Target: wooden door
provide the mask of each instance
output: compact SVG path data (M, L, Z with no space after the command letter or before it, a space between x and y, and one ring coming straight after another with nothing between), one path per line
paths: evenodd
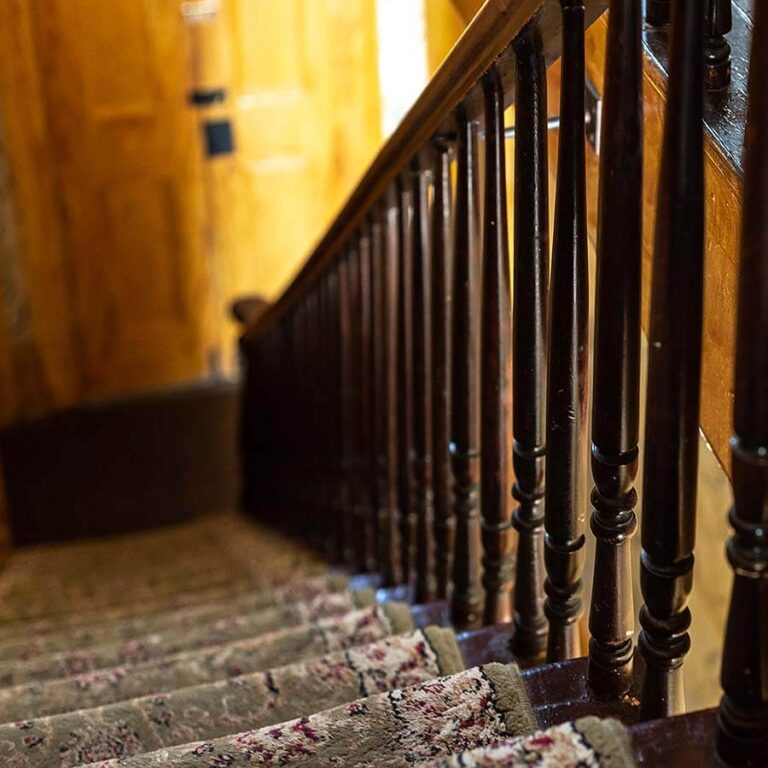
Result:
M270 298L276 297L307 256L377 151L381 142L375 0L225 0L222 18L230 48L231 111L238 149L231 169L228 210L231 215L233 283L239 291L256 286Z
M194 115L186 100L188 66L184 23L177 0L34 0L41 68L43 73L63 211L69 279L75 325L85 396L152 387L205 373L211 329L210 282L206 260L206 221L201 179L201 146Z
M375 0L72 0L4 0L0 7L0 113L7 135L20 237L12 291L26 325L13 324L10 359L0 359L0 387L6 378L14 396L0 417L13 418L112 394L152 388L235 368L234 326L228 319L228 303L237 296L257 292L274 298L305 258L379 147L380 131ZM206 120L229 120L233 123L234 153L207 158L202 131ZM191 88L224 90L226 101L199 109L189 105ZM191 24L189 11L214 9ZM8 296L0 297L0 311L8 315Z

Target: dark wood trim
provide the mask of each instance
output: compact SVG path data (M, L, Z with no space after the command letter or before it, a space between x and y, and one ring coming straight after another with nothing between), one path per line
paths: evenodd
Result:
M764 45L768 32L768 10L762 2L756 9L748 119L737 326L734 413L734 437L732 441L732 460L735 503L729 517L735 533L728 543L728 558L735 573L725 637L721 675L724 694L719 710L718 753L728 766L756 766L768 764L768 148L764 134L768 127L768 92L764 80L768 64L768 47Z
M16 545L117 534L138 529L179 523L196 516L238 506L238 482L237 433L241 398L239 385L231 382L201 381L173 388L137 394L127 398L91 403L36 419L15 423L0 430L0 446L12 537ZM242 460L259 462L262 432L257 432ZM260 431L259 411L243 415ZM261 356L257 349L256 366Z
M448 144L437 143L434 164L434 194L432 206L431 248L432 254L431 274L432 390L432 451L434 514L436 559L436 597L443 600L448 598L452 578L454 546L456 527L452 493L452 475L450 457L450 388L451 354L452 272L453 261L452 244L452 211L451 158Z
M548 626L544 611L544 473L546 446L546 388L549 234L547 138L547 94L545 65L538 28L532 27L516 41L517 83L515 159L513 319L512 324L513 356L513 463L515 478L512 494L518 505L513 514L513 524L518 534L514 605L514 650L519 657L531 662L543 659L546 648Z
M482 267L480 394L480 424L481 458L480 475L483 554L483 584L485 592L484 624L496 624L510 621L512 617L512 591L514 571L511 518L511 468L512 428L511 399L512 392L511 345L511 291L507 215L503 87L500 74L493 68L482 78L485 97L485 180Z
M545 506L546 615L549 620L547 660L559 661L581 655L578 625L583 609L581 594L586 512L586 452L588 276L586 220L584 42L584 4L578 0L562 0L563 26L562 80L569 85L561 90L557 180L550 289L549 346L547 397L547 448Z
M690 610L685 606L692 587L695 534L702 334L704 237L703 72L703 3L674 3L672 8L670 76L659 182L652 284L647 399L644 464L641 575L641 585L645 603L639 615L642 629L637 642L646 664L641 701L641 718L652 719L685 711L681 667L690 646Z
M454 557L452 609L452 619L455 626L462 629L477 626L481 619L483 599L479 561L481 549L479 495L480 467L479 359L479 317L480 249L478 161L476 125L459 109L457 120L459 126L457 146L457 179L454 248L455 255L453 300L451 406L451 454L454 477L454 504L457 530Z
M600 171L592 415L592 472L594 480L591 526L596 542L592 598L590 613L589 680L595 695L605 698L620 697L629 691L632 673L633 631L632 573L629 542L637 527L635 482L639 455L641 286L642 241L643 106L642 101L642 0L611 0L606 55Z

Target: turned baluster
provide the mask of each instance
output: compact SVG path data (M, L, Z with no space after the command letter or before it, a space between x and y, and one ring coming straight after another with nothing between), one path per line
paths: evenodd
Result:
M450 339L452 250L451 245L451 173L449 147L437 142L436 168L432 212L432 292L432 447L436 564L436 596L441 599L447 599L451 580L455 531L455 518L453 508L450 457Z
M590 613L589 684L599 698L619 697L627 693L631 684L633 644L633 613L630 540L638 525L634 509L638 498L634 487L639 455L640 298L642 243L642 0L611 0L610 7L603 96L603 124L600 157L599 205L592 422L592 468L593 480L591 528L596 540L593 586Z
M646 0L646 19L647 23L653 26L661 26L668 23L670 10L670 0Z
M478 165L476 127L461 108L457 112L458 133L454 255L451 375L451 456L454 482L453 495L456 530L453 571L452 620L456 627L464 629L478 626L480 621L483 601L480 567L481 535L479 499L480 449L479 386L479 308L480 244L478 200Z
M332 500L333 559L340 563L344 563L344 531L346 508L343 458L344 454L344 406L342 392L342 346L339 306L339 260L337 257L329 270L328 293L328 315L330 348L329 363L329 429L330 433L329 448L332 465L332 481L331 486Z
M435 575L434 518L431 445L432 431L431 289L431 249L429 229L429 176L414 165L415 178L414 197L415 208L412 233L413 253L412 267L413 271L413 383L414 387L413 406L414 436L413 471L413 506L416 516L416 601L422 603L433 601L435 594Z
M400 546L400 528L401 522L398 492L398 311L399 277L398 265L400 234L400 211L396 186L391 184L381 210L382 216L381 227L384 240L382 258L382 336L381 343L384 349L383 393L384 405L385 481L383 503L383 515L379 527L379 562L383 586L394 586L401 583Z
M357 507L357 531L359 535L357 569L362 572L372 572L375 568L374 514L375 506L375 474L371 465L371 383L371 288L370 261L371 243L369 233L364 229L357 237L357 270L356 274L359 281L357 296L357 323L358 343L357 358L359 366L357 372L358 383L357 398L357 447L356 456L360 486Z
M736 339L734 422L735 435L732 441L732 461L735 504L729 516L734 532L727 549L734 577L724 645L721 679L724 695L720 705L717 752L728 766L768 766L768 146L764 140L768 126L768 91L761 79L768 68L768 48L762 45L768 36L768 9L760 2L756 9L750 70L738 313Z
M584 78L584 3L580 0L561 0L563 30L562 81L557 181L550 295L547 403L547 456L545 478L545 560L547 573L545 610L549 623L547 657L551 662L580 656L578 624L582 611L582 582L584 535L586 511L586 445L585 441L588 302L588 277L586 215L584 116L585 97Z
M399 181L399 212L400 226L398 252L399 291L398 296L398 433L398 495L401 514L401 559L403 582L407 584L411 582L415 573L416 519L412 496L414 484L414 477L412 460L414 448L413 391L413 276L412 272L413 252L414 202L413 177L405 173Z
M354 335L352 325L352 286L355 282L351 267L353 259L351 249L347 246L338 259L338 286L340 389L341 393L340 457L339 466L341 478L339 500L339 510L342 521L343 561L351 567L355 564L356 538L354 520L354 504L356 497L353 456L355 448L355 409L354 368L355 364L354 345Z
M482 79L485 111L485 189L482 270L481 347L481 478L483 565L483 584L485 591L484 623L492 624L510 621L512 617L511 595L513 572L510 481L511 471L511 295L507 223L503 88L499 72L494 67Z
M727 88L731 79L731 47L725 37L732 29L732 13L731 0L706 0L705 19L704 61L705 65L705 86L708 91L718 91Z
M516 81L515 138L514 261L512 337L513 347L513 462L515 477L512 494L518 505L513 514L513 524L518 534L514 605L515 629L513 647L518 657L530 660L540 659L546 650L547 624L543 611L544 599L543 587L544 483L546 425L546 370L548 267L549 256L546 71L538 29L533 27L519 37L515 44L517 66Z
M391 523L391 510L387 493L387 421L385 393L385 364L386 348L384 303L386 299L386 290L384 270L384 227L377 207L372 214L371 227L371 288L372 326L371 343L372 372L371 385L373 431L371 463L375 473L376 501L375 517L376 523L376 549L380 576L384 585L392 586L394 564L391 549L392 530Z
M381 378L383 367L383 348L381 342L381 281L382 253L381 228L374 208L363 227L368 240L369 302L370 315L368 345L369 407L368 421L369 435L367 464L369 476L371 503L372 559L378 565L379 541L379 522L382 515L383 487L383 422L384 418L382 397Z
M641 584L645 603L640 613L639 648L646 664L641 700L641 718L649 719L683 712L682 664L689 647L690 612L686 605L692 582L697 476L702 315L703 232L703 149L702 118L703 84L702 45L703 3L675 2L672 9L669 85L658 192L651 303L643 494Z

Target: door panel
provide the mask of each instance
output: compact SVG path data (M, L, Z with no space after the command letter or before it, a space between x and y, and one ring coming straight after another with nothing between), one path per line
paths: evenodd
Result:
M194 116L185 102L187 71L182 18L176 0L122 0L106 4L101 0L36 0L48 99L54 115L52 125L65 209L66 234L86 397L141 387L152 387L205 373L209 309L205 292L198 289L208 283L204 253L206 222L202 200L200 146Z

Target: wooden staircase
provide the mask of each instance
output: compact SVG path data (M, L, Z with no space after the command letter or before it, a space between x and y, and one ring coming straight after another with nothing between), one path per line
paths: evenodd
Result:
M645 31L641 0L609 0L599 161L587 153L586 132L585 31L607 8L601 0L487 0L279 302L238 304L245 368L240 431L244 516L219 516L149 533L16 551L0 578L0 760L10 767L228 768L246 765L347 766L768 766L768 149L768 94L760 80L768 65L768 8L755 6L737 294L733 424L702 420L702 398L724 396L702 385L709 251L706 223L705 130L713 118L710 88L722 89L727 73L726 2L648 2ZM733 537L726 543L734 582L722 663L723 700L717 710L687 712L681 672L690 647L688 599L694 586L694 563L699 428L710 423L732 435ZM644 42L665 35L667 79L650 267L645 269L648 185L644 128ZM547 67L558 60L561 74L554 219L550 229ZM630 542L639 521L642 542L640 631L635 639ZM644 290L649 290L647 403L641 444L641 358ZM590 291L588 200L597 188L595 287ZM514 194L507 200L509 130L504 110L514 108ZM590 606L582 598L587 538L595 549Z

